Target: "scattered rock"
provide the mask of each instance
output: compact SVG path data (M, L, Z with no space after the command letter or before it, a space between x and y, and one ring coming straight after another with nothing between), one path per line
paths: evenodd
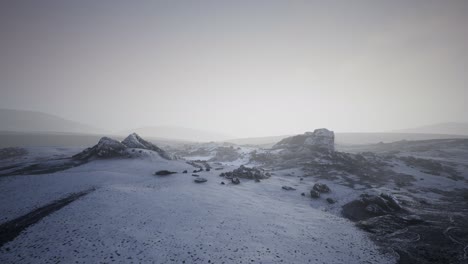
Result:
M225 185L225 184L222 180L221 185Z
M234 184L240 184L240 182L239 178L231 178L231 182Z
M198 174L192 174L192 176L196 177L200 177L199 176Z
M301 196L305 196L305 193L303 192L302 191Z
M257 168L250 168L246 167L242 164L240 167L236 169L231 172L225 172L220 174L221 177L224 177L228 179L236 178L255 179L266 179L270 177L271 176L267 171L266 173L263 169Z
M157 171L155 174L155 175L160 176L165 176L177 173L175 172L174 172L166 170L159 170L161 171Z
M320 183L316 183L315 185L314 183L313 190L314 190L321 193L328 193L330 192L330 188L325 184Z
M297 190L295 188L288 186L282 186L282 189L290 191L288 190Z
M326 200L329 204L333 204L337 202L335 200L331 198L327 198Z
M255 179L255 182L260 182L260 179Z
M320 193L319 192L315 190L311 190L310 193L311 197L314 198L320 198Z
M185 169L182 173L186 174L187 173L189 172L186 170Z
M195 183L200 183L207 182L207 179L206 178L199 177L195 179L194 180Z

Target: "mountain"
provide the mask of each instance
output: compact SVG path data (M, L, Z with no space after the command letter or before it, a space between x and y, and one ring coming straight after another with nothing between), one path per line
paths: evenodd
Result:
M61 117L40 112L8 109L0 109L0 131L29 132L55 132L78 133L90 134L103 132L99 129L88 125L65 119Z
M144 137L163 138L176 140L191 141L205 142L214 141L221 141L233 138L228 135L223 134L209 131L188 128L172 126L158 126L156 127L145 127L134 129L127 131L120 132L117 134L128 134L134 132Z
M435 134L458 135L468 135L468 123L446 122L448 123L441 123L424 126L418 127L399 130L398 130L394 132L409 133L416 133Z

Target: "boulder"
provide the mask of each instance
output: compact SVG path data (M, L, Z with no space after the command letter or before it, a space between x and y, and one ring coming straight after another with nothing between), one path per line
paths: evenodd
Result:
M175 172L174 172L166 170L162 170L155 172L155 175L160 176L165 176L177 173Z
M233 184L240 184L240 182L239 178L232 178L231 181Z
M288 186L282 186L283 191L284 190L289 190L287 191L292 190L297 190L295 188Z
M330 188L325 184L320 183L316 183L315 185L314 183L313 190L314 190L321 193L328 193L330 192Z
M333 204L337 202L335 200L331 198L327 198L326 200L329 204Z
M195 183L200 183L207 182L207 179L206 178L198 177L195 179L194 180Z
M342 207L342 214L351 220L356 221L364 220L373 217L391 214L398 212L404 211L397 199L393 195L383 193L379 195L375 195L365 194L361 195L359 199L350 202L346 204Z

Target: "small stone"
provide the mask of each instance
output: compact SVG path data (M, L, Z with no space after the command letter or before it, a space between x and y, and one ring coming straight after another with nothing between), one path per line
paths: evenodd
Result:
M200 177L197 178L193 181L196 183L202 183L207 182L207 179Z

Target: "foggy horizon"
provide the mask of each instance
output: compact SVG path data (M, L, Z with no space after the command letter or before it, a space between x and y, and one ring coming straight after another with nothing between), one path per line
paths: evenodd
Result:
M221 133L235 137L254 137L295 134L323 127L339 132L383 132L446 122L468 122L467 87L468 35L464 27L468 24L468 1L391 1L380 3L369 1L329 1L325 2L253 1L150 2L128 3L121 1L81 1L76 3L56 1L12 1L1 3L0 30L2 41L0 48L0 85L1 89L0 108L38 111L115 132L142 127L159 126L176 126Z

